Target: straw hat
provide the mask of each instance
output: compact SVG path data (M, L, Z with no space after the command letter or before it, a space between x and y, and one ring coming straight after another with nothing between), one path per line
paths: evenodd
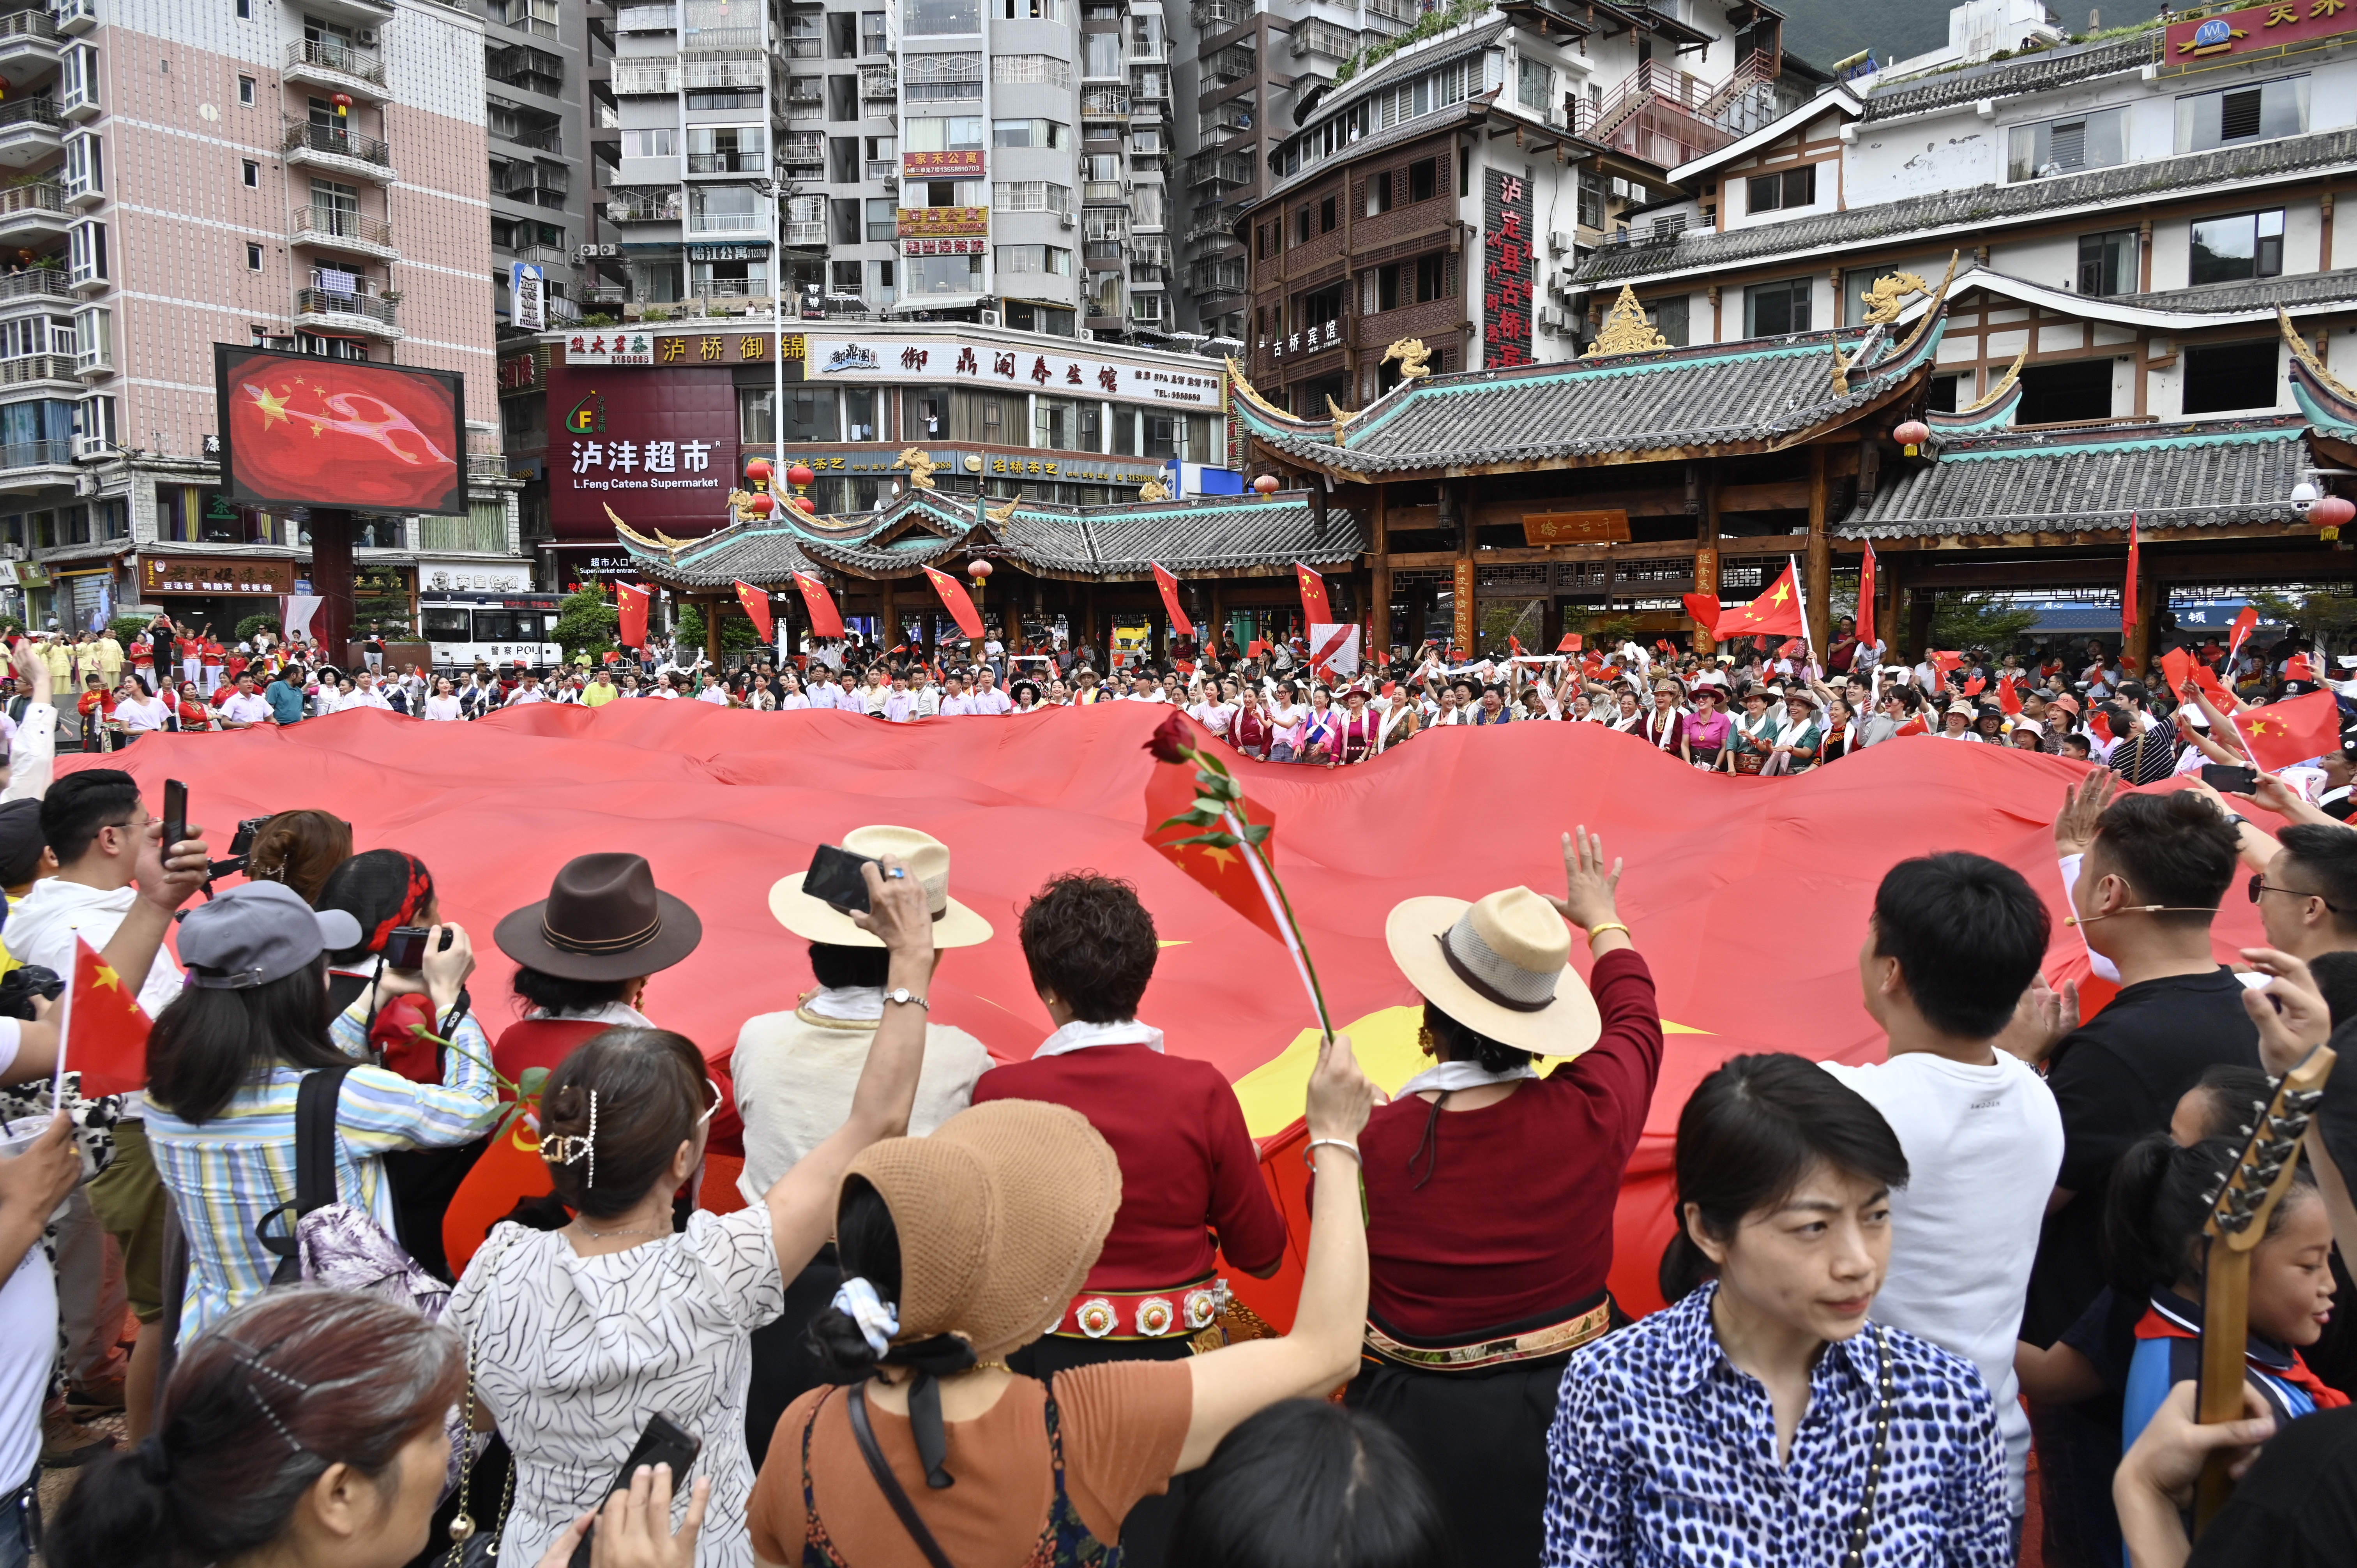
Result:
M1600 1015L1580 975L1569 966L1570 931L1551 904L1529 888L1517 886L1472 902L1443 897L1414 897L1394 907L1386 920L1386 941L1396 965L1425 998L1466 1027L1509 1047L1554 1057L1573 1057L1589 1048L1600 1036Z
M924 888L933 920L933 944L937 950L974 946L989 941L994 933L990 922L948 896L951 854L947 844L916 829L872 824L854 830L843 838L842 848L870 857L897 856ZM802 892L805 873L795 873L774 883L768 897L772 916L788 930L809 940L837 946L877 948L885 944L831 905Z
M885 1200L899 1235L902 1269L897 1340L912 1343L950 1332L967 1337L980 1360L996 1359L1040 1337L1060 1318L1097 1260L1122 1198L1122 1173L1111 1147L1078 1111L1049 1102L1010 1100L986 1102L956 1113L928 1136L882 1140L856 1155L845 1173L866 1179Z

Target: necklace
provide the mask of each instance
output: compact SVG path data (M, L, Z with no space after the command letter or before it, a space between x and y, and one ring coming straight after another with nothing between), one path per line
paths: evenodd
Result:
M576 1219L574 1223L584 1236L599 1240L628 1236L666 1237L676 1233L668 1229L657 1230L645 1228L627 1229L602 1231L591 1229Z

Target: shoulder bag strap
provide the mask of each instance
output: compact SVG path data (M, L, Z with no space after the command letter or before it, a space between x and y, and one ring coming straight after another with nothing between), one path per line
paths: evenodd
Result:
M256 1222L254 1234L263 1246L279 1259L270 1282L273 1286L300 1283L303 1279L297 1236L297 1224L303 1216L337 1199L338 1193L335 1172L335 1120L341 1082L349 1068L318 1069L306 1074L299 1085L296 1111L296 1190L295 1198L264 1213ZM283 1215L286 1218L284 1235L272 1233L272 1222Z
M853 1433L871 1473L888 1503L931 1568L953 1568L952 1563L915 1509L908 1493L893 1473L875 1437L867 1411L863 1385L853 1385L848 1395L848 1415Z

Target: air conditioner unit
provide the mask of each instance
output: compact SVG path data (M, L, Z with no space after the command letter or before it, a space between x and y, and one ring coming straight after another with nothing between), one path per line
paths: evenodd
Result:
M1094 329L1083 328L1079 329L1079 336L1082 340L1090 341L1095 341L1097 335Z
M1001 313L991 310L984 310L979 313L980 325L997 328L1001 323Z
M1559 255L1570 252L1575 249L1574 234L1562 231L1554 231L1549 233L1548 243L1550 253Z
M1068 210L1060 215L1061 228L1068 230L1073 229L1078 225L1074 215Z
M10 543L0 543L0 560L20 561L27 558L27 547L21 544Z
M358 45L364 48L375 48L378 42L378 35L375 29L361 29L357 32L356 38Z

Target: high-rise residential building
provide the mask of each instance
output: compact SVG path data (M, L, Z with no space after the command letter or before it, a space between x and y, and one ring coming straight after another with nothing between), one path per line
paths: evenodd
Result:
M456 519L356 514L361 618L406 624L433 573L513 556L512 487L497 451L490 252L484 224L483 25L475 16L422 0L224 0L197 7L158 0L61 0L0 13L0 159L16 176L0 197L0 552L12 566L14 609L36 624L91 627L128 605L153 606L224 633L308 577L307 516L232 504L220 488L212 344L225 342L451 370L465 376L473 513Z
M586 269L580 248L593 242L587 219L591 182L587 176L592 98L587 59L590 34L577 5L567 16L559 0L480 0L484 29L485 120L490 137L489 191L495 308L502 326L514 326L509 290L517 265L538 268L544 283L544 324L562 325L580 314Z

